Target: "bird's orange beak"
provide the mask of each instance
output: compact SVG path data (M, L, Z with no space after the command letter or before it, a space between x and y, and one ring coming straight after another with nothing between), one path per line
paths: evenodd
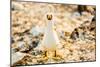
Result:
M47 15L47 19L50 20L52 20L52 15Z

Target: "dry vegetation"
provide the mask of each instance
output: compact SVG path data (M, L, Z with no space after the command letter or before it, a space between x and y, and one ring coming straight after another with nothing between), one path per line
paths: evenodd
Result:
M11 31L11 49L12 65L25 65L38 64L57 63L73 62L90 61L95 61L95 50L96 44L95 45L96 36L96 32L95 34L96 29L95 10L96 10L95 6L81 6L75 5L57 4L38 3L30 2L12 2L11 15L12 19L11 26L12 26ZM46 17L45 17L48 12L49 14L49 12L53 14L53 19L55 23L55 30L56 30L60 40L62 48L57 49L57 57L48 58L50 57L46 56L48 57L43 56L45 55L44 51L40 50L34 50L42 40L44 35L43 31L45 27L47 21ZM52 54L51 52L50 55Z

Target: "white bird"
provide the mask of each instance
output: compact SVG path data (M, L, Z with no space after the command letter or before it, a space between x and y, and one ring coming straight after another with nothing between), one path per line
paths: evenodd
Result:
M54 23L52 19L52 14L48 14L47 17L48 24L47 22L46 26L44 30L46 30L44 32L44 36L42 41L39 45L40 48L44 50L45 52L45 56L49 55L48 56L51 54L48 55L48 53L49 53L53 52L54 54L53 53L54 57L56 57L56 49L59 47L57 46L61 44L60 43L59 39L57 35L57 33L54 29ZM43 48L41 48L41 47L42 47ZM55 53L54 53L54 52L55 52Z
M52 20L52 15L47 15L48 22L46 27L45 30L43 41L42 43L46 48L51 49L55 49L58 43L59 45L60 42L57 35L56 31L54 29L54 24L53 26L54 22Z

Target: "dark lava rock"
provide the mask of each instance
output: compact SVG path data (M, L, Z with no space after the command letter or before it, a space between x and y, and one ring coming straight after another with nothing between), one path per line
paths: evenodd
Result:
M18 39L18 41L23 41L24 40L23 36L22 38Z
M27 33L31 30L28 29L23 32L23 33Z
M75 39L79 38L79 34L77 29L76 29L72 32L71 37L72 39L77 40Z
M35 50L37 51L32 51L30 52L31 54L36 56L42 54L43 54L43 52L39 50Z
M14 35L23 36L24 34L20 32L16 32L15 34L14 32Z
M33 40L32 44L35 49L38 45L39 43L39 41L38 40L34 41Z
M80 14L81 16L82 14L82 12L87 10L87 8L84 4L83 6L79 5L78 6L78 11Z

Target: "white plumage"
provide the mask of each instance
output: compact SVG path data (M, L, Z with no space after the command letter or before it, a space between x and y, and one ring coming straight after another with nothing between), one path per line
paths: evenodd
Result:
M56 55L56 51L60 46L61 45L58 37L57 33L54 28L54 23L55 23L52 19L52 14L50 14L48 15L47 13L47 20L48 18L47 23L44 29L44 33L43 40L39 43L38 47L35 48L35 50L39 50L37 49L44 51L45 53L45 58L47 56L50 60L53 56L54 57L58 56Z
M54 29L54 25L53 27L54 22L51 20L49 20L45 29L44 35L42 43L43 47L47 48L45 49L55 50L57 46L57 44L61 43L60 42L57 35L56 31Z

